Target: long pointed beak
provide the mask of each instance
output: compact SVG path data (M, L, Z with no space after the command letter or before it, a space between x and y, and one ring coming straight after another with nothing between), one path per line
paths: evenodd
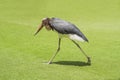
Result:
M37 28L39 29L35 32L34 36L37 35L38 32L43 28L43 24L42 24Z

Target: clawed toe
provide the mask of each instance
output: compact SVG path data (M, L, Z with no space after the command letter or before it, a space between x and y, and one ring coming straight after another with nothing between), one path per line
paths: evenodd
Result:
M91 61L90 57L87 57L88 61L87 64L91 65Z

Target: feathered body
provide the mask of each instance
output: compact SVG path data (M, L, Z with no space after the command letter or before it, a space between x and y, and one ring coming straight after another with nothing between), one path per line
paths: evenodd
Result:
M49 22L49 24L52 29L53 30L54 30L58 32L60 37L62 37L62 35L68 36L70 39L80 41L87 41L88 43L88 40L82 32L73 24L64 20L62 20L58 18L51 18Z

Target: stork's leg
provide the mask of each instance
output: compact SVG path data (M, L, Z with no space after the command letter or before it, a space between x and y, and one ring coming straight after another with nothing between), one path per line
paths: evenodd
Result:
M53 60L57 54L60 50L60 48L61 38L59 38L58 47L57 51L56 52L49 61L48 64L50 64Z
M88 62L86 63L91 64L90 56L89 58L87 55L82 49L79 45L78 43L73 40L72 41L75 45L76 43L76 45L82 52L86 57L88 60Z

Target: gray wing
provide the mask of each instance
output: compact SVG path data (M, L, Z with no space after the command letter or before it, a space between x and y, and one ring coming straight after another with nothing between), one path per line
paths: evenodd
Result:
M81 37L86 41L88 41L88 40L80 30L73 24L64 20L62 20L58 18L51 18L50 23L51 27L54 29L58 32L62 34L76 34Z

